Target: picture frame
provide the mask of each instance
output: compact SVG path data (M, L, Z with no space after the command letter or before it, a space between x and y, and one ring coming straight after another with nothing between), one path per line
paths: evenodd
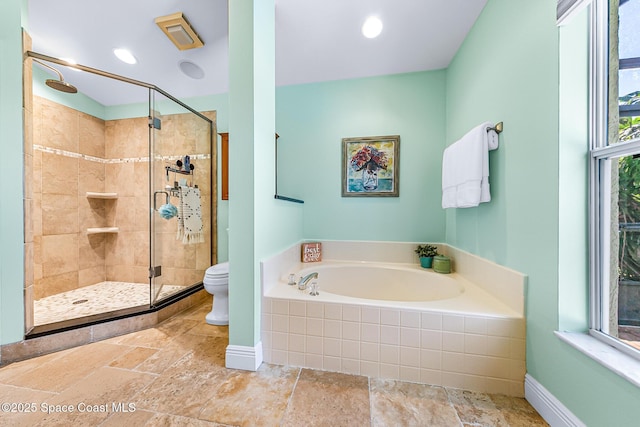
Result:
M342 138L342 197L399 197L399 155L400 135L391 135L389 136L361 137Z

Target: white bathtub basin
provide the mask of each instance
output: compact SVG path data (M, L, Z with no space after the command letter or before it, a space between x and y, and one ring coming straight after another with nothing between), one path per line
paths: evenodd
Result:
M470 314L516 317L522 316L493 296L457 273L441 274L422 268L417 264L362 262L325 260L321 262L306 264L300 263L287 272L281 274L276 283L268 284L265 297L332 303L359 304L389 307L423 309ZM311 296L308 289L301 291L295 286L288 285L288 274L294 273L297 282L300 277L316 271L320 276L315 280L319 287L319 296Z
M346 264L342 265L316 265L297 272L301 277L313 272L318 272L317 283L321 291L343 296L366 299L393 301L433 301L456 297L463 293L464 289L460 282L447 275L435 273L431 270L410 268L398 266L363 264Z

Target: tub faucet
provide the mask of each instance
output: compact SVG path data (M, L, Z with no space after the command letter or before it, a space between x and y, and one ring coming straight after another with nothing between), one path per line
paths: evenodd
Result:
M299 282L298 283L298 289L301 290L305 290L309 281L314 278L318 278L318 273L316 272L312 272L305 276L300 278Z

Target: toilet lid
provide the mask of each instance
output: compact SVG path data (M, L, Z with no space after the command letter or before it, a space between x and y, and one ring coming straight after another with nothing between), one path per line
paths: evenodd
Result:
M206 270L205 276L208 277L215 277L228 276L229 270L229 265L228 261L223 263L217 264L210 267Z

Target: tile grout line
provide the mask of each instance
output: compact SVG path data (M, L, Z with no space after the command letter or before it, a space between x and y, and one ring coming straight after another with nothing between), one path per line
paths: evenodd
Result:
M126 368L107 365L106 365L102 367L104 368L113 369L117 370L122 371L133 373L148 375L152 376L156 378L161 376L163 374L154 372L142 371L136 370L135 368L133 369Z
M447 387L443 387L444 390L447 397L447 401L450 406L454 411L459 422L460 427L463 427L464 425L461 419L457 409L451 400L451 397L449 393L449 389Z
M280 420L279 425L282 426L285 418L286 416L295 392L298 382L300 378L301 374L303 368L298 367L298 373L295 381L290 395L287 401L284 412Z
M370 422L370 426L374 425L373 404L373 398L371 390L371 377L367 376L368 390L369 396Z
M48 390L44 390L28 387L21 386L4 382L0 383L3 386L19 389L31 391L41 393L47 393L51 395L46 398L48 399L57 396L63 392L61 390L60 392Z

